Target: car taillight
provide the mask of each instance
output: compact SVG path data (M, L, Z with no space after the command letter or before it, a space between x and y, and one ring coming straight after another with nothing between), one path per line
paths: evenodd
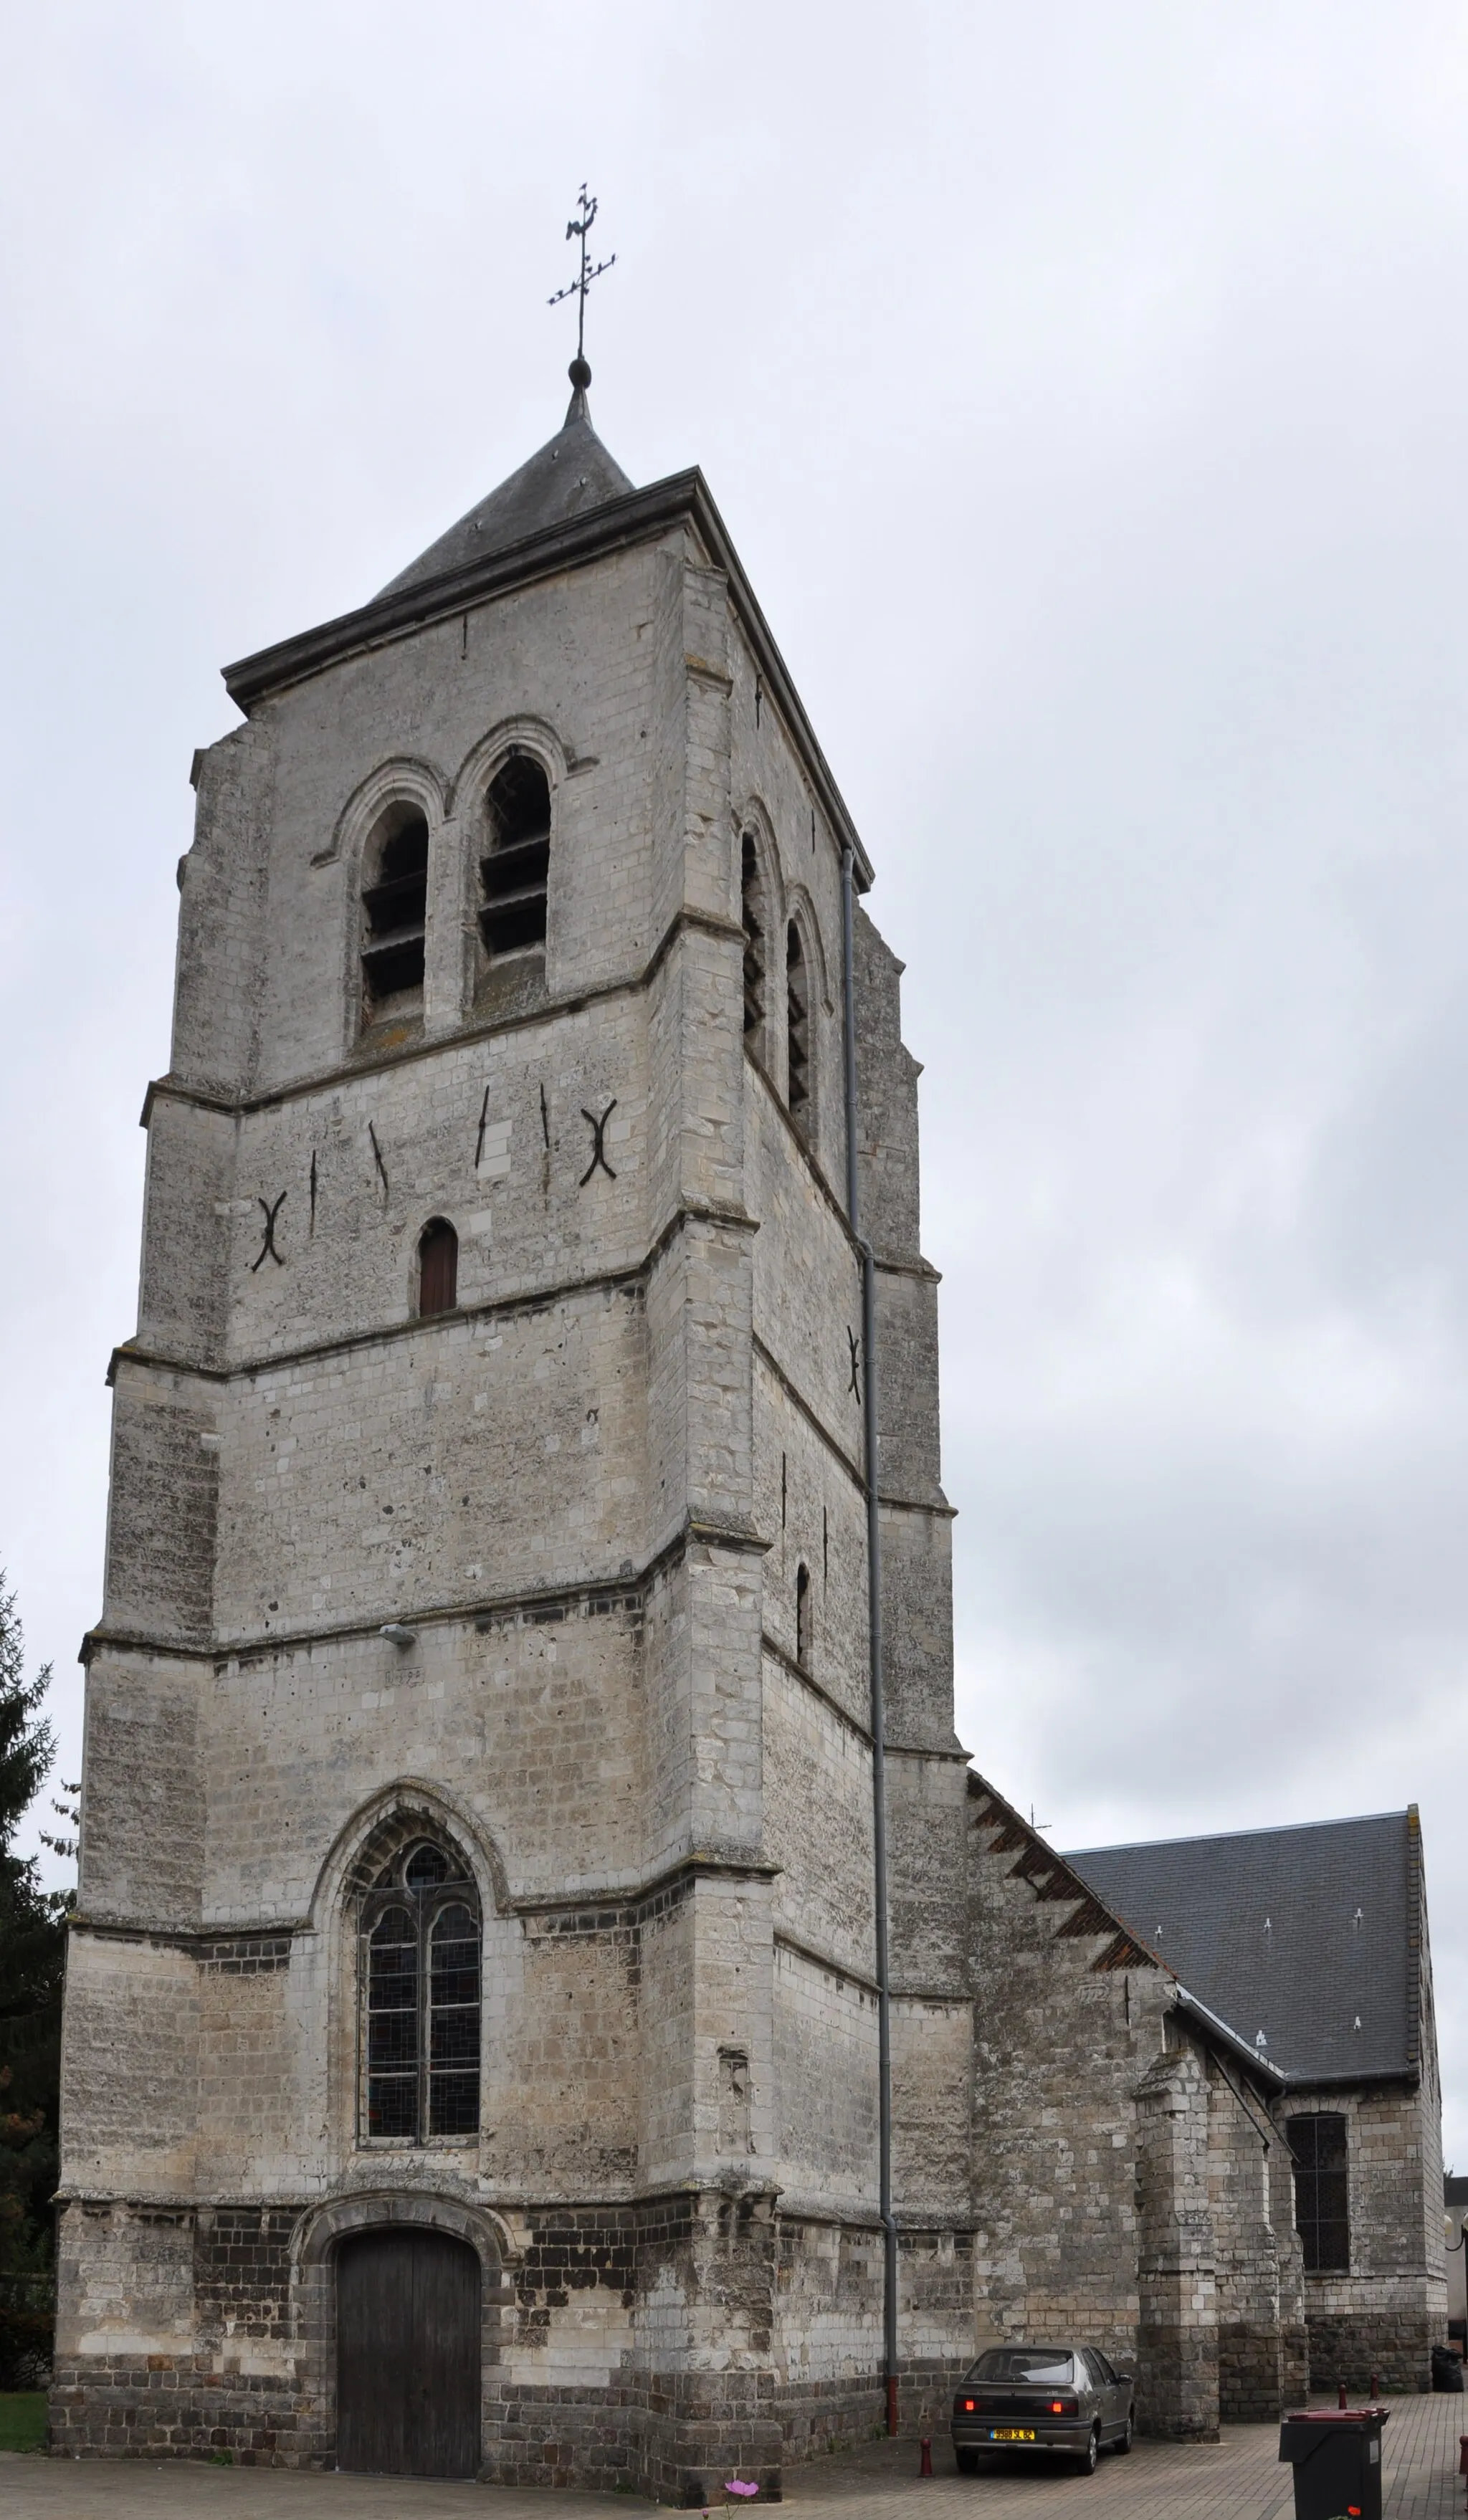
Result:
M975 2411L975 2401L972 2399L966 2399L963 2403L963 2411Z
M1078 2402L1073 2398L1067 2399L1057 2398L1049 2403L1046 2410L1056 2415L1072 2415L1078 2412Z

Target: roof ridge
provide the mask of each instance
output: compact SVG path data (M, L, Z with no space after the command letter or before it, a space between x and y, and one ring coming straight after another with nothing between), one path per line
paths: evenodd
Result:
M1416 1805L1311 1822L1270 1824L1229 1830L1202 1831L1182 1836L1095 1844L1067 1850L1073 1863L1088 1855L1128 1853L1156 1848L1211 1844L1251 1837L1278 1837L1303 1835L1318 1829L1353 1827L1390 1819L1407 1822Z

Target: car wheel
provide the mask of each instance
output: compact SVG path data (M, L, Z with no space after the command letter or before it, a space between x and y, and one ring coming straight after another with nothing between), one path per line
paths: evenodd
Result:
M963 2474L978 2474L980 2465L980 2454L976 2450L968 2448L957 2448L954 2452L958 2471Z
M1082 2475L1094 2475L1097 2469L1099 2453L1099 2428L1093 2428L1088 2437L1085 2449L1077 2460L1078 2472Z
M1118 2454L1126 2454L1131 2451L1135 2434L1134 2412L1129 2409L1123 2434L1119 2438L1115 2446Z

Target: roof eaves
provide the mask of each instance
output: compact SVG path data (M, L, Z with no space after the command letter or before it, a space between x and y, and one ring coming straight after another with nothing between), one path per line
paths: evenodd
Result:
M604 502L584 515L548 528L451 572L379 597L363 607L223 668L228 695L248 717L257 703L355 654L365 653L480 602L653 537L682 518L692 518L715 566L724 573L766 690L785 719L823 811L839 841L851 845L859 891L871 888L872 866L714 501L698 468Z
M1290 2081L1285 2072L1270 2062L1178 1981L1175 1994L1175 2008L1192 2018L1210 2035L1221 2041L1255 2073L1282 2091Z

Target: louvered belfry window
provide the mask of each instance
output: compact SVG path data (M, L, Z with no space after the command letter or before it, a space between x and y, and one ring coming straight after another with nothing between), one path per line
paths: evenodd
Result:
M528 753L512 752L491 781L486 799L487 848L481 862L482 903L480 922L484 949L491 959L545 944L552 806L548 780L543 766Z
M743 961L744 1033L758 1049L764 1014L766 946L764 893L757 844L754 832L746 831L741 837L741 917L745 941Z
M367 859L368 877L362 894L362 941L363 1019L368 1023L421 1011L424 988L429 830L423 811L409 803L390 806L374 832Z
M1307 2272L1350 2272L1349 2167L1347 2119L1339 2114L1292 2116L1287 2123L1294 2165L1296 2216Z
M362 1911L366 2129L369 2138L418 2141L475 2134L479 2128L481 2034L481 1927L478 1894L456 1854L436 1843L421 1840L383 1870Z
M792 921L787 929L788 1104L790 1115L803 1136L806 1134L809 1118L809 983L799 926Z

